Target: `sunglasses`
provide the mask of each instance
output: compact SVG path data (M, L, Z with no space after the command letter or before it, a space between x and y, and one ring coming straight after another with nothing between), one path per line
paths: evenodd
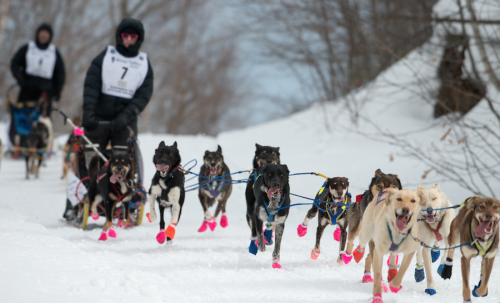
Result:
M140 35L135 34L121 33L121 38L125 40L126 40L130 38L132 40L137 40L139 36Z

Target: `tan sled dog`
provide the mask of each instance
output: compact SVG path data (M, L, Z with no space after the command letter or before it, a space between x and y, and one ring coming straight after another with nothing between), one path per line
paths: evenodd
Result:
M417 282L421 282L425 276L427 279L427 286L426 293L432 295L436 294L435 286L432 274L432 264L434 262L439 258L440 252L438 249L443 241L447 249L449 247L447 239L450 232L450 227L452 222L455 217L455 208L443 209L441 208L453 207L453 205L441 190L439 184L434 185L436 186L426 188L421 185L417 188L422 192L422 209L418 215L419 223L419 239L425 243L428 247L419 246L417 250L417 265L415 271L415 277ZM446 253L442 253L441 264L444 264ZM432 263L431 262L431 246L433 246L432 255Z
M460 248L462 253L461 263L463 287L463 297L464 301L470 302L470 296L471 292L469 286L470 260L477 256L482 256L481 269L481 277L478 285L474 287L472 294L476 297L484 297L488 295L488 284L494 262L495 257L498 251L499 239L499 229L498 224L500 217L500 201L492 198L472 197L466 200L461 206L459 213L453 221L451 225L451 230L448 238L448 242L451 247L461 244ZM447 258L441 277L445 279L451 278L454 249L447 251ZM473 243L470 245L463 245L467 243ZM498 287L494 287L495 292Z
M404 257L400 269L394 278L390 283L390 288L392 292L397 293L402 287L400 285L403 277L420 243L413 240L409 233L418 234L418 226L417 221L418 213L424 200L421 197L423 192L405 189L401 190L392 188L388 188L378 194L367 207L363 215L362 226L359 237L359 246L363 251L368 241L373 240L375 247L373 254L372 266L374 271L373 303L382 303L382 287L381 283L382 277L382 263L384 255L390 253L404 253Z

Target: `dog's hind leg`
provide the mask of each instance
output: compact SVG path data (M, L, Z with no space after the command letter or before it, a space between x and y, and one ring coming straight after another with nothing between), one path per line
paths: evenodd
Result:
M273 263L272 267L275 268L281 268L281 265L279 264L280 260L280 252L281 242L284 230L284 223L280 224L275 224L276 228L276 234L275 245L273 253Z
M324 218L320 215L318 218L318 225L316 235L316 240L315 245L312 251L311 252L311 259L316 260L320 254L320 244L321 240L324 230L328 224L328 219Z
M373 257L374 277L373 295L382 294L382 275L381 270L382 272L383 255L382 253L375 250L371 250L371 247L370 250L370 255L374 256ZM368 262L368 256L366 260L365 262ZM371 265L371 257L370 259L370 267Z
M35 166L34 164L35 174L35 178L38 178L39 176L39 171L40 167L42 164L42 158L38 159L38 165Z
M362 282L365 283L369 282L373 282L373 281L370 274L371 272L372 263L373 257L373 253L375 249L375 245L373 241L374 240L370 240L369 245L369 253L366 258L365 261L364 278L363 276Z
M318 211L318 207L317 209L316 205L313 205L309 211L308 211L304 220L303 223L298 225L297 230L298 236L301 237L305 236L307 232L307 229L309 221L315 217Z
M160 220L159 224L160 226L160 230L164 230L165 227L164 214L165 207L160 204L159 207L160 216Z

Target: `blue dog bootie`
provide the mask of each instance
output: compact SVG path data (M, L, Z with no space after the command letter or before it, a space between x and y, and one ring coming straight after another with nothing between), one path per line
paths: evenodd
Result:
M425 272L423 266L416 264L415 273L414 275L415 277L416 282L420 282L424 280L425 276Z
M433 246L432 250L431 248L431 253L432 263L434 263L438 260L440 256L440 252L439 247Z
M472 292L472 295L475 297L486 297L488 294L488 289L485 295L483 296L481 296L476 292L479 287L481 286L482 276L481 274L480 280L477 286L474 286L474 288Z
M431 295L431 296L436 294L436 291L433 289L425 289L425 293Z
M273 231L273 226L272 224L268 224L264 232L264 237L267 242L266 245L272 245L273 243L272 237Z
M255 243L255 242L257 238L256 237L254 238L250 238L251 242L250 241L249 252L250 253L254 255L256 255L258 251L258 248L256 244Z
M440 264L437 270L437 272L441 277L442 270L443 272L444 264Z

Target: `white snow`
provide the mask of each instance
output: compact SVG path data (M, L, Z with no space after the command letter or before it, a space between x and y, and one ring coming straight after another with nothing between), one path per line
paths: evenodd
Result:
M229 226L224 230L218 225L214 232L197 233L204 217L196 191L187 193L173 246L158 245L155 238L159 230L158 221L150 223L144 218L142 226L124 230L117 228L118 238L99 242L100 227L83 231L60 222L65 203L65 181L60 179L63 158L59 155L50 160L41 170L39 180L24 180L24 161L2 160L0 172L0 277L1 302L248 302L263 301L286 302L368 302L372 296L372 284L361 284L365 262L337 265L338 243L333 240L333 227L327 228L323 236L321 254L316 262L309 258L314 245L317 220L312 220L306 237L298 238L296 230L310 207L299 206L292 208L288 217L281 249L281 271L271 268L271 246L254 256L248 253L250 231L245 218L244 184L235 185L227 207ZM361 120L356 127L341 102L337 105L318 105L289 117L242 130L223 132L218 137L141 134L140 139L144 159L147 188L155 170L151 160L155 149L162 139L170 146L176 140L184 163L196 158L200 164L205 150L215 150L218 143L222 148L225 160L232 172L250 169L256 143L280 147L282 164L287 164L291 173L318 172L331 176L348 176L353 197L367 189L376 168L399 175L404 187L416 189L418 183L431 187L435 178L421 179L422 172L428 168L416 161L400 156L398 148L387 144L378 136L375 127ZM414 70L424 77L434 76L439 60L432 59L429 53L416 50L386 71L370 85L350 96L359 101L361 115L368 115L379 128L398 133L426 129L404 137L415 142L442 144L438 139L448 130L431 119L432 107L410 92L415 86ZM403 280L403 290L397 294L383 294L384 302L460 302L462 298L462 283L460 263L460 251L456 251L452 280L443 281L436 273L438 263L432 264L437 293L433 298L425 294L426 282L415 283L414 269L411 265ZM313 176L295 176L290 179L292 193L313 197L325 179ZM453 183L441 183L442 189L454 204L460 203L472 194ZM497 262L491 275L489 294L484 302L498 302L500 291L493 286L500 284L500 267ZM478 282L480 273L480 258L471 262L471 288ZM489 118L487 105L483 100L468 116ZM444 0L439 3L439 12L454 8L455 2ZM5 125L0 125L2 140L6 142ZM292 203L309 202L292 196ZM248 177L246 173L233 177L239 180ZM436 89L436 82L429 82L429 88ZM498 184L494 184L496 195L500 193ZM388 269L384 261L383 277ZM356 132L369 133L367 137ZM104 222L102 217L97 224Z

